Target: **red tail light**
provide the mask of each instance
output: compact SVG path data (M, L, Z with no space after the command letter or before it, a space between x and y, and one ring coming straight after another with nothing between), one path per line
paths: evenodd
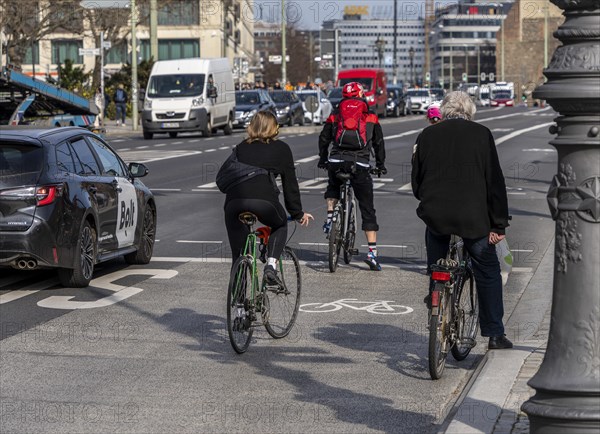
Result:
M450 281L451 276L449 272L444 272L434 271L432 274L432 280L437 281Z
M264 244L267 244L270 236L271 231L271 227L261 227L256 230L256 231L258 238L262 240Z
M57 186L44 186L40 187L37 187L35 195L36 196L37 206L44 206L53 203L55 199L59 192Z
M438 307L439 305L439 301L440 291L433 291L431 295L431 303L432 307Z

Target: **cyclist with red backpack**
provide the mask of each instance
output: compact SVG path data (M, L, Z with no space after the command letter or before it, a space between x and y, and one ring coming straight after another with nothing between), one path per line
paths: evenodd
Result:
M370 170L371 153L374 154L377 174L386 174L384 141L383 134L377 115L370 112L364 96L363 87L359 83L353 82L344 85L342 91L343 98L334 112L329 116L319 137L319 168L328 169L329 181L325 196L327 203L327 219L322 229L327 235L330 230L334 209L339 198L342 181L335 176L340 171L352 174L351 184L359 204L362 220L362 229L366 234L369 250L365 263L374 271L380 271L381 267L378 261L376 239L378 228L373 197L373 182Z

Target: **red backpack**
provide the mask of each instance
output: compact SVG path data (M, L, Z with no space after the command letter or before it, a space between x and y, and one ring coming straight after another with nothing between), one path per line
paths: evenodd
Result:
M347 99L341 101L338 107L337 124L337 129L335 138L335 142L338 147L342 149L357 151L364 149L367 145L367 117L369 116L367 104L363 100L351 98Z

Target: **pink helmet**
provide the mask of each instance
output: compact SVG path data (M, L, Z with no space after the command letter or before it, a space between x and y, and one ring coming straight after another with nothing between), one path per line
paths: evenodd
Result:
M438 106L430 106L427 111L427 117L428 119L432 119L437 118L441 120L442 117L440 109Z

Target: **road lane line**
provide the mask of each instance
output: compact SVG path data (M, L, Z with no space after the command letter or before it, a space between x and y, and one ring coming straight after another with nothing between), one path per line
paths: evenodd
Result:
M162 144L158 144L152 145L155 147L163 147L167 145L166 143L160 143Z
M213 148L212 149L208 149L203 152L209 153L210 152L214 152L217 150Z
M481 119L475 119L475 121L479 123L489 121L503 119L516 116L522 116L527 112L517 112L519 113L514 113L505 115L497 116ZM548 110L552 107L549 106L548 107L536 110L527 113L535 113Z
M210 182L212 183L205 184L198 186L197 187L197 188L202 189L216 188L217 186L216 182Z
M534 252L534 250L524 249L510 249L512 253L513 252L525 252L530 253Z
M57 284L58 280L55 278L51 278L53 279L48 279L41 282L38 282L19 290L15 290L5 294L0 295L0 305L19 299L40 291L40 290L49 288Z
M183 144L183 142L181 141L176 141L178 142L174 142L171 144L176 145Z
M229 149L229 146L223 146L218 148L220 150L225 150Z
M151 188L149 189L153 192L155 191L172 192L179 192L182 190L180 189L159 188Z
M412 185L411 183L407 183L398 189L398 191L412 191Z
M313 156L307 157L296 161L296 164L308 163L309 162L319 159L319 155L315 155Z
M224 242L222 241L203 241L185 240L176 240L176 243L180 243L199 244L221 244Z
M299 245L316 246L329 246L329 243L298 243Z
M146 149L150 147L147 145L143 145L145 146L139 146L134 149Z
M549 122L541 124L519 130L517 130L509 134L503 136L499 138L495 141L496 146L497 146L517 136L527 132L533 131L537 129L543 128L554 124L554 122Z
M118 152L124 151L128 151L132 148L123 148L118 150L120 151Z
M113 143L117 143L127 141L124 139L115 139L117 140L112 140Z
M389 136L384 137L384 140L388 140L403 137L409 135L411 135L419 132L423 130L421 129L417 129L408 131L405 132L400 134Z
M377 248L408 248L408 246L404 245L383 245L377 244ZM367 245L361 245L361 247L370 247Z
M556 152L556 149L544 148L532 148L528 149L523 149L523 152L547 152L549 153Z

